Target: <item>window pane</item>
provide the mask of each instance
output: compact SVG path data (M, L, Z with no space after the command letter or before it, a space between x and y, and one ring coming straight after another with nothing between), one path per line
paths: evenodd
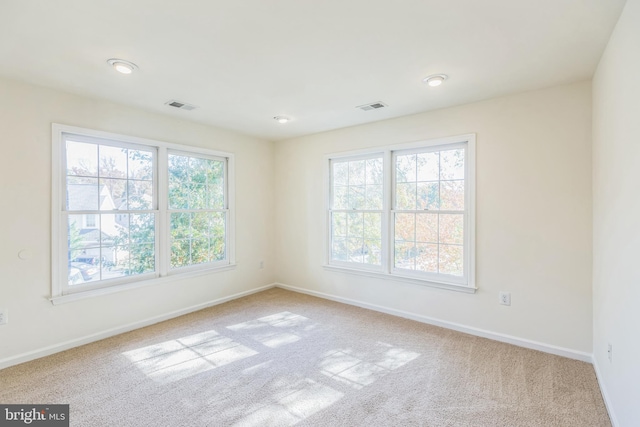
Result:
M417 156L414 154L410 154L408 155L398 155L396 158L396 182L416 182L416 160Z
M155 243L155 214L131 214L130 218L130 238L132 244L151 243Z
M207 190L206 185L202 184L192 184L190 193L189 202L189 209L206 209L207 205Z
M171 235L171 240L190 238L190 225L191 221L189 213L172 213L170 221Z
M333 189L333 201L332 205L333 209L341 210L344 209L348 209L349 189L347 186L335 186Z
M168 162L169 182L171 183L184 182L188 181L188 157L170 154L168 156Z
M440 186L440 194L441 198L440 207L441 210L464 210L464 181L441 181Z
M332 162L333 170L333 185L343 185L345 186L349 184L348 179L349 167L348 162Z
M130 179L145 180L153 180L153 153L149 151L129 149L128 152L128 176Z
M100 246L129 245L129 214L100 214L100 231L96 230L96 238L100 240Z
M334 237L332 240L332 245L331 258L334 260L343 261L347 261L347 251L346 238L338 237Z
M453 180L464 179L464 149L458 149L454 150L440 151L440 180Z
M422 183L417 183L417 210L438 210L439 200L439 186L437 180L436 182Z
M440 243L456 244L463 245L464 229L464 218L462 214L440 214L439 231L439 235Z
M349 208L359 210L365 209L365 186L364 185L360 186L349 186Z
M67 177L67 211L99 210L100 200L100 188L98 184L98 179L92 178L85 178Z
M362 239L354 238L348 238L347 241L348 257L350 262L362 263L364 259L364 243Z
M210 243L209 262L224 260L225 258L225 240L221 236L216 238L210 238L209 245Z
M366 192L365 209L370 210L382 210L383 204L383 189L382 185L367 185L365 189Z
M79 269L80 265L89 265L91 264L82 263L79 261L75 261L82 259L84 254L84 250L70 250L68 254L69 261L68 264L68 271L67 269L68 276L67 278L69 286L80 284L85 282L84 277L80 268Z
M133 245L130 247L131 251L130 258L130 268L129 275L148 273L155 271L155 252L153 244L146 244L144 245Z
M127 179L100 179L100 210L105 211L114 210L120 208L127 209Z
M86 246L86 245L81 234L82 228L82 222L83 220L82 215L69 215L68 220L67 231L68 241L67 239L68 257L68 261L74 261L77 255L81 253Z
M126 276L129 270L129 246L114 246L110 247L102 247L102 253L105 258L105 262L102 263L101 278L103 280L116 278Z
M349 237L362 239L364 230L363 225L364 214L359 212L348 212L347 215L347 233Z
M331 216L332 218L332 235L335 236L345 237L347 234L347 217L346 213L332 212Z
M366 161L362 160L363 161L349 161L349 180L348 182L350 186L359 185L365 185L365 167Z
M382 215L379 213L364 213L364 231L363 235L365 240L370 240L381 241L382 237Z
M204 263L209 261L209 237L205 238L195 239L191 240L191 264L199 264Z
M70 252L75 251L83 250L90 247L100 247L100 230L93 228L84 228L85 219L84 215L68 215L67 235L68 237L67 246ZM69 259L74 260L74 257Z
M153 210L153 181L128 181L128 209L133 210Z
M372 265L381 265L381 240L365 240L365 250L364 263Z
M188 161L189 173L189 180L194 183L198 183L205 184L207 181L209 165L208 159L198 158L194 157L190 157Z
M189 200L190 186L187 184L175 183L169 184L169 209L188 209L189 204Z
M224 176L224 162L219 161L209 160L208 167L208 175L207 182L209 197L209 208L214 209L225 209L225 204L224 191L225 187Z
M411 242L415 241L415 214L411 213L397 213L395 216L395 240L400 241L406 241Z
M375 184L376 185L383 185L383 158L376 158L374 159L368 159L366 162L366 184L369 185Z
M127 170L128 150L124 148L101 145L99 147L99 163L100 175L101 177L122 178L127 178Z
M226 227L226 214L221 212L209 213L210 223L210 236L215 237L219 237L224 239Z
M415 247L413 242L395 242L395 267L397 268L415 270Z
M438 245L434 244L424 244L418 243L416 246L416 270L421 271L436 273L438 272Z
M92 177L98 177L98 146L95 144L67 141L66 144L66 157L67 175L78 175Z
M201 239L205 238L209 236L209 214L206 212L199 212L195 213L191 213L191 239Z
M431 152L429 153L422 153L417 155L417 181L439 181L439 152Z
M398 183L396 186L396 209L401 210L416 210L416 183Z
M449 274L459 276L463 275L463 246L445 245L439 245L439 272L443 274Z
M171 259L170 263L172 268L177 268L186 266L190 265L190 239L184 239L182 240L173 240L171 246Z
M420 213L416 215L416 241L424 243L438 243L438 215L436 214Z

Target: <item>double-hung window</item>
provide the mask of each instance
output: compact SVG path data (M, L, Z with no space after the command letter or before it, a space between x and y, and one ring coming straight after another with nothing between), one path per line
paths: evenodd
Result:
M328 267L343 268L378 273L382 276L465 291L474 290L474 243L475 139L472 134L459 137L392 146L361 153L329 156L328 251Z
M354 264L364 268L381 268L382 262L383 175L383 157L380 153L371 155L331 160L332 184L330 217L331 227L331 260L333 264L340 264L347 265Z
M196 156L192 154L170 151L168 156L169 184L169 204L171 248L170 268L174 269L210 263L216 264L225 262L226 236L225 232L229 211L226 207L225 182L226 158Z
M58 125L54 125L53 194L52 297L54 302L66 300L139 284L173 274L227 267L233 265L232 236L232 212L229 182L232 154Z

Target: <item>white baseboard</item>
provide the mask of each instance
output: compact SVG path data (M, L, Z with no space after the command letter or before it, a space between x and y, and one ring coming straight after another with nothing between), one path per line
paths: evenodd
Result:
M499 333L468 326L452 322L437 319L401 310L394 309L378 305L306 289L279 283L274 286L284 289L351 305L401 317L432 325L454 330L472 335L490 339L522 347L540 351L581 361L592 363L592 354L543 343Z
M592 361L601 393L612 425L612 427L617 427L619 425L615 416L609 395L603 381L601 370L598 363L597 359L593 355Z
M26 362L73 348L120 334L144 327L220 304L275 287L274 283L264 286L231 295L206 302L142 320L125 325L64 342L2 359L0 359L0 369Z

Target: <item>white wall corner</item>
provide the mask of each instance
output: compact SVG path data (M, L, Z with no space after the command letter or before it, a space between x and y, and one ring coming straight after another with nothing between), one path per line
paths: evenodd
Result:
M610 397L607 391L605 384L603 380L603 376L596 357L593 354L591 363L592 362L601 393L612 425L612 427L616 427L620 426L615 415Z

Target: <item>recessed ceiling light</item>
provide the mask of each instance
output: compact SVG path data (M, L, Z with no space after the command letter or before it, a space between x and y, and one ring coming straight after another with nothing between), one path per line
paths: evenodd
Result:
M283 116L276 116L275 115L274 120L278 121L278 123L284 124L290 121L291 120L289 117Z
M131 74L134 70L138 68L135 64L129 61L124 60L115 58L107 60L107 63L115 68L119 72L123 74Z
M432 87L436 87L442 84L448 77L447 75L443 74L436 74L425 77L422 81L424 81L422 82Z

